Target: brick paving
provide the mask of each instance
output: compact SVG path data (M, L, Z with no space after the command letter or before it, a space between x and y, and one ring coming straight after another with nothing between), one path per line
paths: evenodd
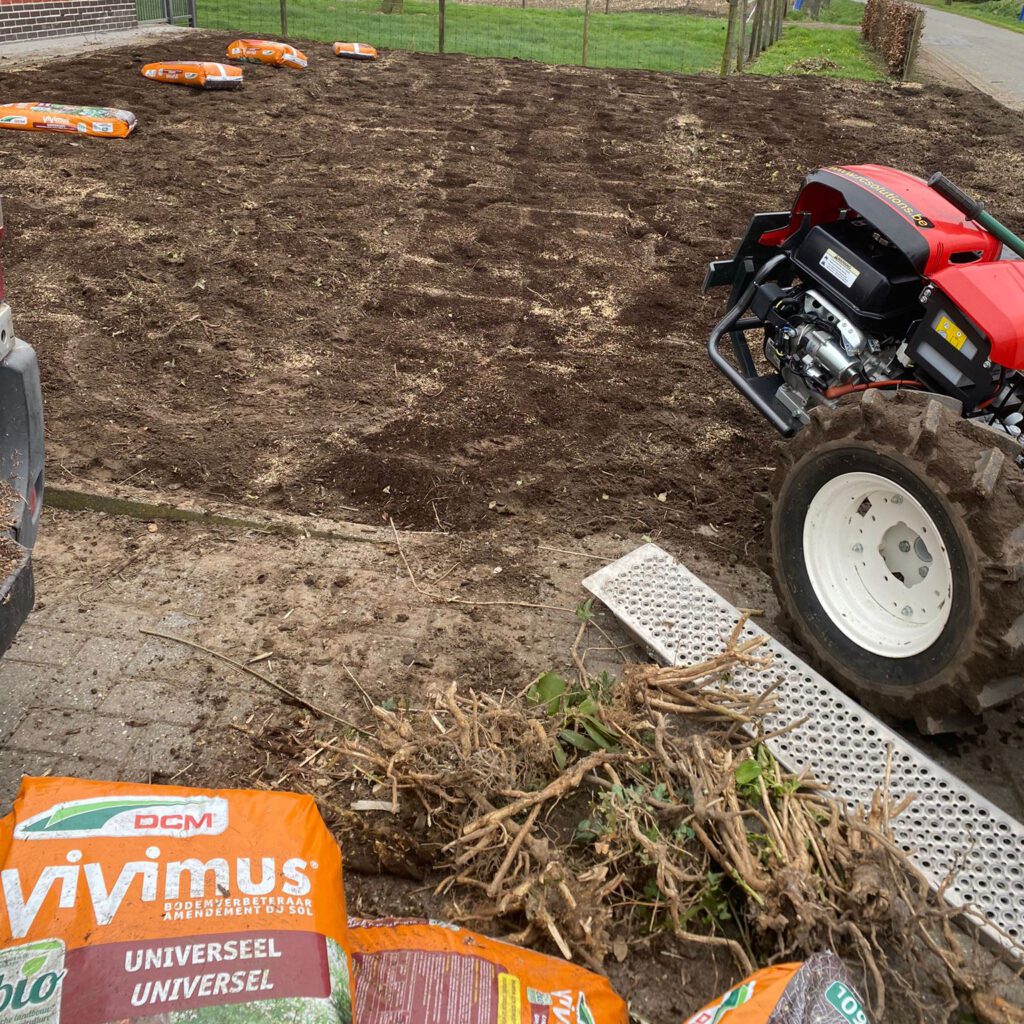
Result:
M429 600L412 586L388 531L358 526L354 541L299 539L191 524L161 524L154 534L145 523L118 517L47 510L36 553L38 605L0 666L0 808L10 805L22 774L68 774L98 778L217 785L244 782L246 761L255 757L236 728L281 708L281 697L263 683L199 651L140 633L145 628L188 638L241 661L270 654L252 666L335 714L358 719L366 700L348 672L375 701L482 679L517 690L547 668L569 671L568 656L578 623L571 610L583 596L578 581L598 563L501 548L465 550L466 538L409 535L402 546L427 583L458 565L458 572L444 577L451 593L537 600L567 607L567 613L523 609L450 607ZM931 756L1019 820L1024 820L1024 701L988 713L982 730L970 736L927 739L907 734ZM617 656L598 652L592 664L614 670ZM621 637L614 622L597 608L607 634ZM725 592L740 604L760 595Z
M493 573L497 565L466 556L463 570L445 581L465 596L468 586L490 588L483 596L500 597L506 582L520 592L504 596L556 601L566 612L449 607L421 595L410 582L389 531L357 526L353 540L299 539L203 525L161 523L153 533L145 522L88 512L71 513L47 510L36 551L37 606L0 665L0 807L8 807L23 773L70 775L119 780L167 782L171 778L197 785L241 784L252 753L236 727L280 709L282 698L266 684L200 651L139 632L144 628L186 638L242 662L264 655L253 667L336 715L358 717L367 708L349 673L378 701L400 693L415 696L458 679L506 680L518 690L526 680L567 658L578 624L572 610L582 597L578 583L593 560L552 568L548 554L513 575L519 552L498 553L513 580ZM458 563L461 539L409 535L402 547L427 580Z

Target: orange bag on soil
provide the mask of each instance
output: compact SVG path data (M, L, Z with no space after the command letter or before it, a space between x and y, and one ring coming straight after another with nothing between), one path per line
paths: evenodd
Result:
M378 52L374 47L361 43L339 42L335 42L333 47L335 55L340 57L359 60L374 60L378 59Z
M196 88L219 89L239 87L243 82L243 69L234 66L215 62L189 62L159 62L147 64L142 68L141 73L145 78L163 83L184 85Z
M460 1024L628 1024L627 1007L605 979L575 965L442 923L411 920L349 921L348 944L352 954L356 996L355 1015L356 1024L448 1024L456 1021Z
M11 814L0 820L0 1015L5 1024L95 1024L141 1020L208 1022L302 1021L312 1024L352 1024L341 854L308 795L28 778L24 780Z
M228 44L227 53L228 58L247 60L280 67L305 68L308 63L307 57L293 46L279 42L250 39L240 39Z
M756 972L688 1019L684 1024L870 1024L859 997L840 959L831 953L814 954L807 961L777 965Z
M29 102L24 102L0 105L0 128L36 131L51 131L99 137L125 138L135 129L137 122L134 113L113 108L78 106Z

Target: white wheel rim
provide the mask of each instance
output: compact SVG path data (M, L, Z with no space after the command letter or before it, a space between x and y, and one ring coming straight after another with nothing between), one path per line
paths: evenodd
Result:
M939 638L950 616L952 601L952 574L946 545L931 516L907 490L889 478L872 473L858 472L836 476L821 488L810 502L803 529L803 558L814 593L834 626L864 650L887 658L907 658L922 653Z

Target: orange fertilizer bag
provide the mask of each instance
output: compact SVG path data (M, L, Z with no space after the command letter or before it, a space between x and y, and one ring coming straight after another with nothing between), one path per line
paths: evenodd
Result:
M113 108L80 106L30 102L24 102L0 105L0 128L34 131L50 131L99 137L125 138L135 129L137 122L134 113Z
M336 56L349 59L371 61L378 59L378 51L373 47L365 43L351 42L334 42L333 50Z
M575 965L443 923L411 920L349 920L348 944L352 954L356 997L355 1024L581 1024L629 1024L626 1005L605 979Z
M158 62L145 65L141 71L142 76L150 80L171 84L176 84L205 89L222 89L240 87L243 82L243 69L231 65L214 62Z
M308 795L92 782L66 778L24 779L11 814L0 820L0 1020L5 1024L100 1024L146 1020L152 1024L352 1024L341 854Z
M757 971L688 1019L684 1024L870 1024L869 1018L841 960L830 952L812 955L807 961L776 965Z
M261 63L273 66L299 69L307 67L308 61L306 55L291 45L273 41L249 39L240 39L230 43L227 48L227 57Z

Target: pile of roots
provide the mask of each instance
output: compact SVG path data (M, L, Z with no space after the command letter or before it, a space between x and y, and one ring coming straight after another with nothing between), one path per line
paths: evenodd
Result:
M344 839L373 839L383 868L428 878L457 903L459 920L525 944L552 943L564 954L598 969L610 954L620 960L655 934L726 949L744 973L766 962L831 948L862 973L864 991L876 1020L886 1019L886 1004L915 1008L919 1019L937 1020L980 989L941 893L935 895L892 838L890 823L907 805L893 807L884 784L869 805L849 813L810 778L789 774L773 759L764 743L761 720L773 710L770 660L758 654L759 639L741 641L742 621L718 657L689 669L628 665L618 681L590 676L574 649L577 676L570 681L548 673L518 695L496 696L453 685L418 709L373 707L370 729L324 731L323 721L263 735L262 744L294 758L291 786L306 772L338 779L353 796L347 807L325 799L321 809ZM765 670L765 690L757 697L729 686L729 670L742 663Z

